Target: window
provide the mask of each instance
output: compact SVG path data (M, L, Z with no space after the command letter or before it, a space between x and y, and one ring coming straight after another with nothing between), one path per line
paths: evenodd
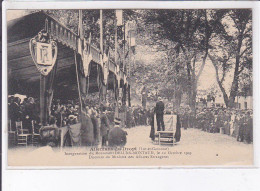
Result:
M244 102L244 109L247 109L247 102Z

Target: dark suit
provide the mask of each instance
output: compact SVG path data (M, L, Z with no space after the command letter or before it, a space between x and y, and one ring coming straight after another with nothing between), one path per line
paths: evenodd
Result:
M106 115L107 114L101 114L100 118L101 122L101 126L100 131L102 139L102 146L106 146L107 145L108 133L108 132L110 128L109 121Z
M109 131L108 138L108 144L110 147L121 146L125 146L125 145L127 141L127 136L126 138L127 133L125 131L118 127L116 127L114 128Z
M164 103L161 101L160 101L156 103L155 114L156 112L157 126L157 131L161 131L161 126L163 131L165 130L165 129L163 117L164 113Z
M81 145L84 146L89 146L93 145L94 141L94 129L93 124L91 119L88 115L82 114L81 117Z
M177 115L177 119L176 130L174 138L175 138L176 142L179 142L181 137L181 126L180 119L179 115Z

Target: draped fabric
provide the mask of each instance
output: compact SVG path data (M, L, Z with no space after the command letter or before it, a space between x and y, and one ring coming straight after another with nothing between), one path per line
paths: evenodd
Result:
M79 80L81 93L85 95L86 93L87 81L88 79L83 75L79 72Z
M81 126L80 130L81 140L81 146L89 146L93 145L94 141L94 129L91 118L88 116L82 113L81 116Z
M179 115L164 115L165 127L165 131L171 131L175 132L175 133L174 137L176 142L179 142L181 137L181 126L180 119ZM150 125L151 125L150 137L153 141L155 138L156 131L157 123L156 116L153 111L150 117L151 117L151 121Z
M56 143L54 144L58 145L61 131L60 130L59 128L58 128L54 125L50 126L45 126L41 127L39 131L42 141L43 145L46 145L51 142Z
M51 108L53 96L53 86L56 74L57 68L57 64L59 63L56 63L52 71L46 76L41 75L41 94L41 98L39 98L44 100L40 101L41 115L41 121L43 125L47 125L49 120L49 116L51 115Z

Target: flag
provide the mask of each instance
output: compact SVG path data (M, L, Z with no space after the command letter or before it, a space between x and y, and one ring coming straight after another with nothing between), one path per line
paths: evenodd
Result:
M82 56L83 65L84 73L85 77L89 76L89 66L92 59L92 55L90 49L91 51L90 47L91 39L91 32L88 40L88 42L87 44L85 37L84 40L84 50Z
M119 65L117 65L116 70L116 75L118 83L118 88L120 88L120 69Z
M82 45L82 41L79 37L78 42L78 48L77 49L79 54L82 56L83 50Z
M105 86L106 85L108 81L109 69L109 60L110 54L108 50L108 56L105 52L104 54L103 61L103 67L104 81Z

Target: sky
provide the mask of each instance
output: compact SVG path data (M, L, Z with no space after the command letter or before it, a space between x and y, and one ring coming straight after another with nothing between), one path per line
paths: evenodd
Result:
M8 10L7 13L7 21L9 21L23 16L29 13L25 10Z

